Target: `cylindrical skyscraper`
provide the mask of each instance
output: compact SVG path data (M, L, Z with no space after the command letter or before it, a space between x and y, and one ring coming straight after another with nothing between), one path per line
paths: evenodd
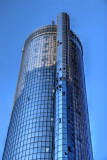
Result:
M57 18L57 25L52 24L52 25L45 26L37 30L30 34L28 38L26 39L24 47L22 51L22 58L16 91L10 122L3 155L3 160L93 160L90 131L89 122L87 102L84 73L83 58L83 51L82 46L79 40L75 34L70 30L70 22L68 14L64 13L60 13Z

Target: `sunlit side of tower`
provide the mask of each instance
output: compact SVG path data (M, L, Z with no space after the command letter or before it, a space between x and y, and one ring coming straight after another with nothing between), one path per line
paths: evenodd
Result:
M56 25L50 25L39 29L31 34L27 39L25 43L22 56L22 60L20 70L16 91L13 109L9 127L6 142L3 158L5 160L11 160L15 159L19 160L26 159L26 160L31 159L52 159L53 155L53 139L54 135L53 131L54 121L54 102L55 86L54 88L55 80L55 76L56 54Z
M70 22L68 14L64 13L60 13L57 17L57 25L52 24L52 25L45 26L37 30L30 34L28 38L26 39L22 54L22 58L14 102L9 126L3 156L3 160L71 160L93 160L92 148L91 141L89 121L87 102L86 90L85 85L84 68L83 61L83 51L82 46L78 38L70 29Z

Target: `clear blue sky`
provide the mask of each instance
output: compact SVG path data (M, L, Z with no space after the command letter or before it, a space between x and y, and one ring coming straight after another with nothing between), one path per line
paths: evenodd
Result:
M89 114L91 130L93 150L94 156L94 160L107 160L107 96L107 62L107 4L107 0L0 0L0 160L2 155L9 123L12 108L15 92L18 76L21 59L21 51L25 40L28 35L34 30L42 25L51 24L52 20L56 20L57 14L61 12L66 12L70 15L71 25L70 23L71 28L79 37L82 43L84 51L84 60L85 74L87 93L89 110Z

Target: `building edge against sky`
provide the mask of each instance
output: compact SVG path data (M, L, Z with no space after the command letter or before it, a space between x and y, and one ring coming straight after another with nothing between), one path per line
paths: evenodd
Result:
M45 26L31 33L25 42L20 69L16 91L11 118L8 130L3 156L3 160L9 160L18 159L22 160L26 158L26 160L38 159L63 160L93 160L93 155L92 150L90 130L89 121L85 82L83 60L83 51L82 46L80 41L77 37L70 29L70 22L68 14L64 13L60 13L57 17L57 25L51 25Z

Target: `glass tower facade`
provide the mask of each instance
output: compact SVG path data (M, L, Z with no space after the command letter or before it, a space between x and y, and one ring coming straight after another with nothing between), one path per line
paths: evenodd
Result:
M57 25L48 25L38 29L29 35L25 42L24 47L22 51L22 59L19 74L16 90L12 112L9 126L6 141L2 160L93 160L92 148L91 141L89 121L87 102L85 83L84 73L83 58L83 51L82 46L78 38L70 29L70 22L68 14L64 13L60 13L57 17Z

